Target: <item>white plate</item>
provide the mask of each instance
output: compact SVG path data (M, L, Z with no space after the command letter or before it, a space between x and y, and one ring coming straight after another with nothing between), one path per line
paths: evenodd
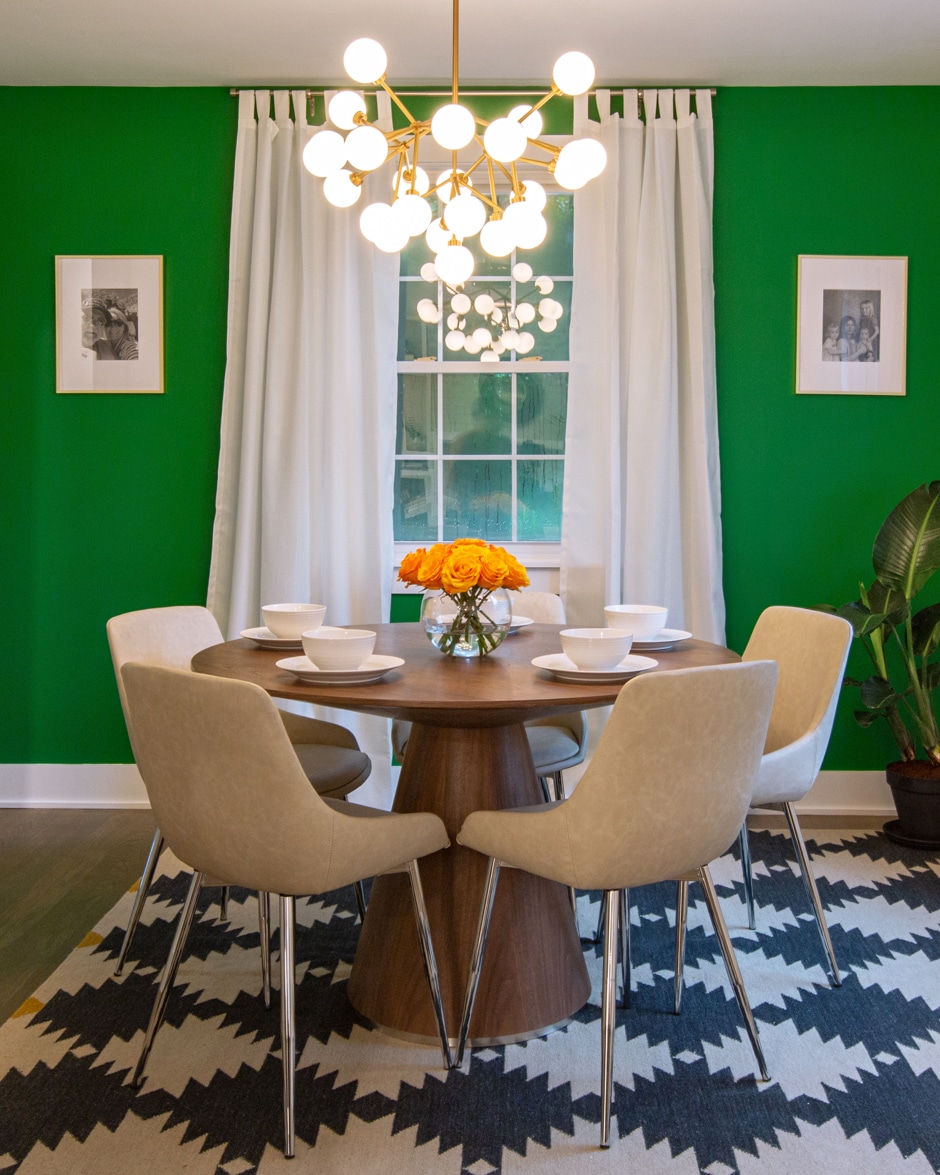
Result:
M239 634L243 638L253 640L260 648L275 650L299 649L303 647L301 638L282 638L278 637L266 627L245 629Z
M390 671L404 664L404 659L393 656L372 655L356 670L321 670L305 656L288 658L276 662L277 667L290 673L307 684L335 685L352 685L365 684L378 680Z
M655 637L645 640L635 640L632 646L633 650L654 651L661 651L673 648L675 644L692 636L690 632L665 628Z
M533 659L531 663L538 668L547 670L560 680L588 684L606 684L625 680L638 673L654 668L659 663L651 658L628 654L615 668L607 670L578 668L564 653L541 656Z
M534 623L533 619L528 617L513 615L511 621L509 632L510 636L520 629L528 626Z

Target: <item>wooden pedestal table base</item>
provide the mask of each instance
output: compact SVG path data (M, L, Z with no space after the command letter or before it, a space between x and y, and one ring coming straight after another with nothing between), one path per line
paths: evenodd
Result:
M590 984L566 887L508 868L501 873L471 1031L471 1045L506 1043L539 1035L569 1019L590 997ZM428 726L413 725L394 805L394 811L434 811L442 817L453 840L467 814L476 809L497 809L544 802L522 724L482 728ZM435 1024L422 970L408 883L404 874L375 878L348 987L349 1000L362 1015L391 1033L435 1044ZM421 860L420 869L438 966L448 1030L457 1033L484 883L486 858L453 842L451 848Z

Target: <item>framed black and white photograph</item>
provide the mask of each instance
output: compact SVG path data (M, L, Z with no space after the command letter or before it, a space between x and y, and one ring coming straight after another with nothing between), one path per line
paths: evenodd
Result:
M796 393L803 394L905 395L907 257L799 256L798 261L797 358Z
M56 364L58 393L163 393L163 256L57 256L56 261Z

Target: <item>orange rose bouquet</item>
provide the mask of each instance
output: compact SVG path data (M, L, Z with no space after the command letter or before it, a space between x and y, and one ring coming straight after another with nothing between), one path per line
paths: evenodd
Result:
M442 592L442 597L427 596L422 607L422 619L432 643L443 652L457 656L485 656L500 643L508 630L512 609L503 589L517 590L530 584L526 570L507 550L477 539L463 538L410 552L402 559L398 579L408 585L419 586L427 592Z

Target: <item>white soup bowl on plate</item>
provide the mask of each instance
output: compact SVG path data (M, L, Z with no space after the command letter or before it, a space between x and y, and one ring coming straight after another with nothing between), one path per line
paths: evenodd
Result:
M299 640L304 632L312 630L320 626L325 616L326 606L312 603L282 603L262 607L262 617L266 626L277 638Z
M606 622L612 628L631 632L635 641L644 641L653 639L658 636L665 626L668 618L668 608L662 606L635 604L608 605L604 609Z
M574 628L563 630L560 634L562 648L566 656L580 669L612 670L617 667L630 650L633 642L633 634L626 630L611 628Z
M375 631L324 626L302 633L302 642L305 655L319 669L325 671L350 671L359 669L372 654L376 640Z

